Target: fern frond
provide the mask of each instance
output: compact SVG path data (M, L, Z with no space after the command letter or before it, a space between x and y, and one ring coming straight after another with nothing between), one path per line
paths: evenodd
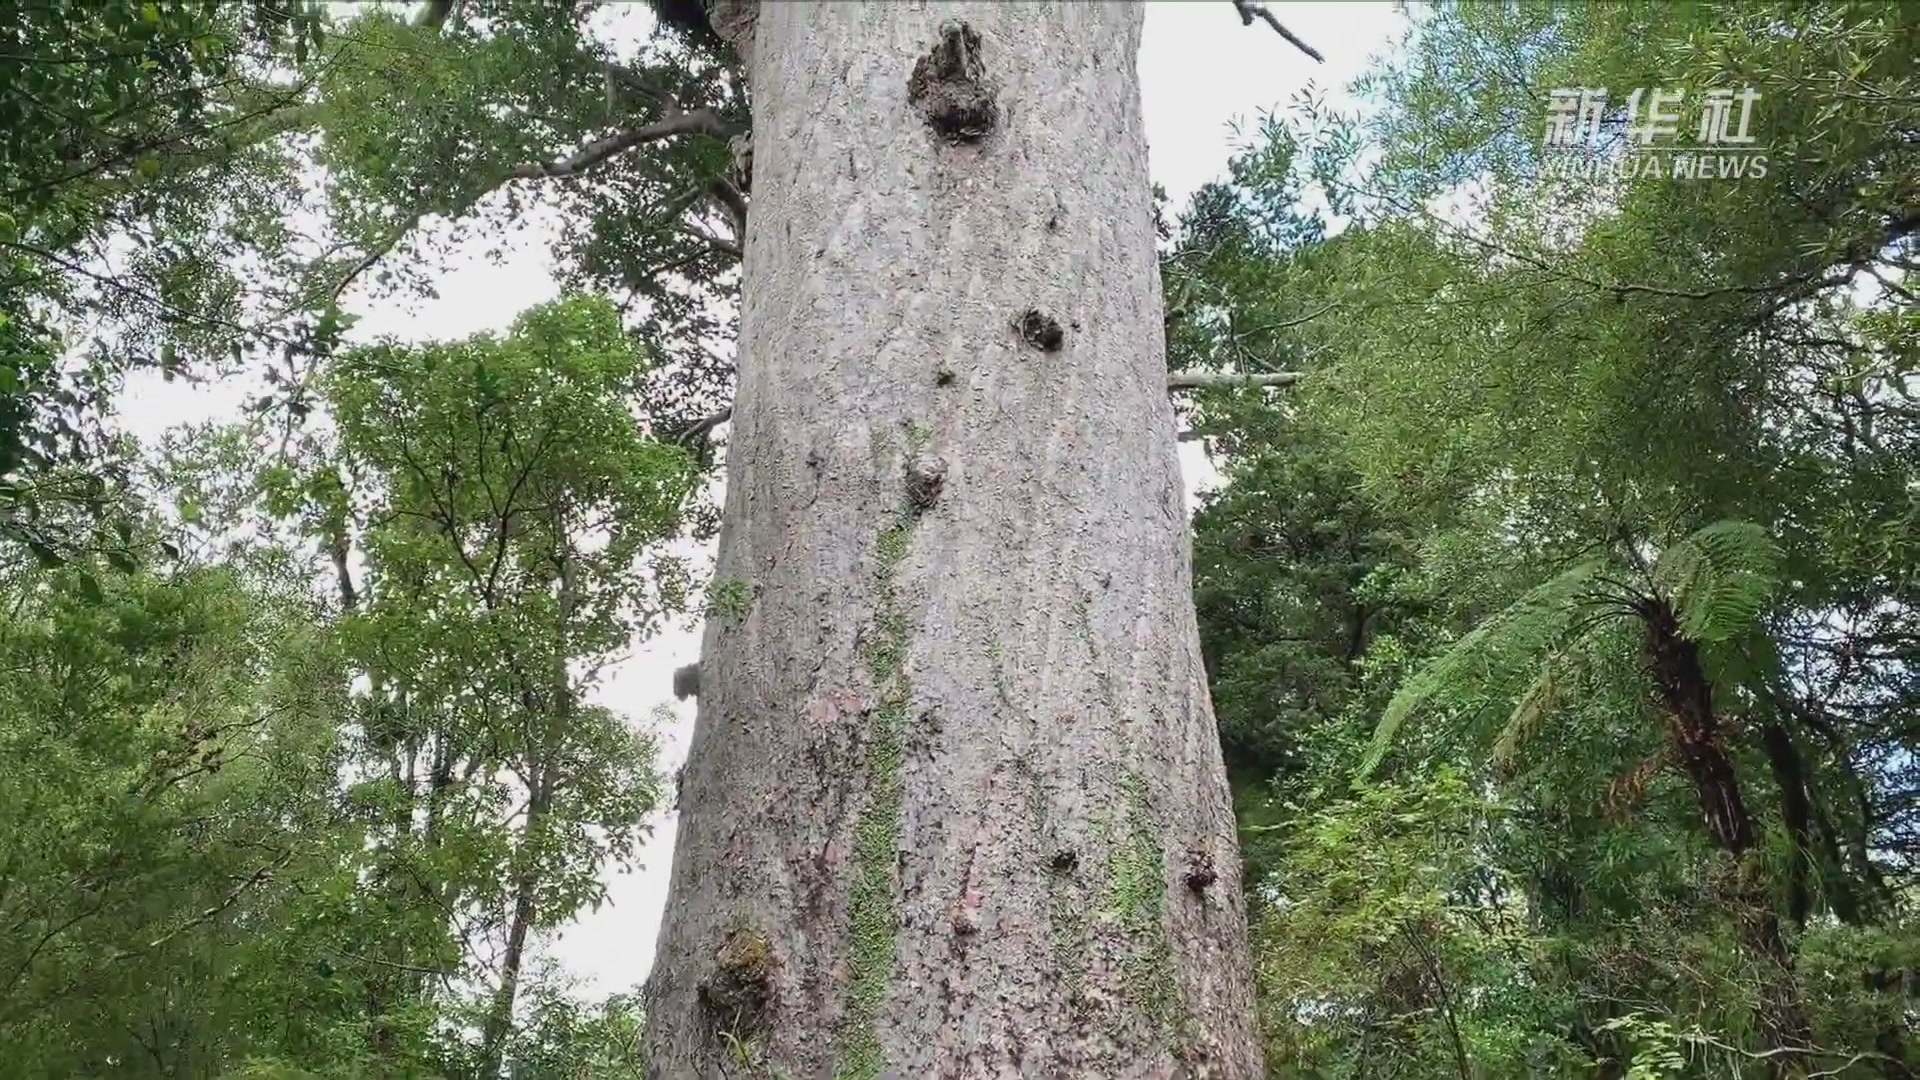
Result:
M1556 653L1546 659L1538 675L1515 707L1493 748L1493 760L1496 770L1503 775L1510 774L1521 749L1543 725L1546 718L1559 703L1563 687L1556 671L1559 657Z
M1781 551L1763 527L1752 522L1729 520L1706 525L1663 553L1654 569L1655 584L1664 592L1680 623L1681 634L1696 642L1721 642L1741 634L1754 625L1766 608L1780 580Z
M1482 622L1436 659L1405 681L1383 711L1365 756L1356 772L1355 781L1365 781L1384 759L1407 719L1432 704L1479 709L1488 699L1505 700L1517 677L1533 666L1544 652L1559 644L1566 631L1579 618L1581 593L1605 564L1597 559L1579 564L1534 587L1507 608Z
M1610 781L1603 796L1602 805L1607 816L1618 822L1626 819L1643 798L1652 780L1672 759L1671 746L1667 745L1656 751Z

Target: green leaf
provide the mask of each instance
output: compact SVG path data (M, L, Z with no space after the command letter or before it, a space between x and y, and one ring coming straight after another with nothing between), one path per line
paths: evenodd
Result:
M1682 634L1695 642L1721 642L1742 634L1758 620L1779 584L1781 550L1762 526L1746 521L1721 521L1704 527L1663 553L1655 568L1656 582L1665 590L1678 617Z
M1515 673L1537 662L1541 656L1562 643L1562 634L1575 622L1580 610L1577 599L1604 564L1592 559L1569 568L1529 590L1506 609L1479 624L1434 661L1405 682L1383 712L1353 779L1359 783L1369 778L1390 751L1405 722L1431 706L1479 712L1489 699L1498 700L1511 691Z

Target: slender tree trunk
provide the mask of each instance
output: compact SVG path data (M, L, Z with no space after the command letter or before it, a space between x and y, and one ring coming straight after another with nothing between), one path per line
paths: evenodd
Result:
M518 873L507 939L500 966L500 981L495 990L482 1035L478 1080L495 1080L499 1077L506 1038L512 1031L513 1016L528 938L537 913L535 891L539 880L530 855L522 855L528 862ZM525 827L526 845L531 846L545 822L549 799L545 791L537 791L530 800Z
M1789 915L1798 927L1804 928L1810 915L1811 901L1809 879L1814 857L1812 841L1812 807L1804 762L1786 727L1780 723L1769 721L1761 727L1762 742L1780 794L1781 816L1792 844L1786 886Z
M522 701L529 725L539 716L538 737L529 750L524 774L529 778L527 811L516 856L515 892L506 945L500 962L500 976L483 1030L478 1075L479 1080L495 1080L500 1076L506 1040L513 1030L514 1011L529 938L538 914L537 895L542 869L541 852L555 793L563 779L563 755L574 717L575 691L568 668L570 633L579 598L576 586L576 567L570 545L561 544L551 553L559 584L550 665L544 694L536 694L530 682L523 688ZM556 536L567 536L565 511L556 507L553 527Z
M756 105L740 360L714 615L709 621L669 902L648 997L649 1063L658 1078L1215 1077L1252 1080L1260 1071L1233 819L1204 679L1190 588L1188 525L1173 436L1135 59L1143 13L1137 5L984 3L761 4L754 25L715 16L748 57Z

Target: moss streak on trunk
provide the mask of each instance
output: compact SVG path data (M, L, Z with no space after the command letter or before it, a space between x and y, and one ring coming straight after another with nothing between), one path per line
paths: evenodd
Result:
M912 690L905 670L908 629L897 586L898 569L907 555L916 515L905 504L875 542L875 604L872 624L861 653L876 695L870 718L867 764L870 799L855 828L854 875L849 894L850 962L848 990L840 1028L841 1059L835 1075L838 1080L873 1080L884 1066L875 1025L894 968L899 918L897 856L901 819L901 763Z

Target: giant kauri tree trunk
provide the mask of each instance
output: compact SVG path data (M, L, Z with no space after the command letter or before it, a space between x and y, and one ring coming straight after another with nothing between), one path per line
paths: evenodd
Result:
M739 366L721 542L669 902L648 994L648 1054L654 1076L680 1078L1256 1077L1260 1075L1234 825L1204 676L1190 591L1188 524L1167 389L1160 298L1136 63L1143 11L1131 3L780 3L714 13L747 61L756 108Z

